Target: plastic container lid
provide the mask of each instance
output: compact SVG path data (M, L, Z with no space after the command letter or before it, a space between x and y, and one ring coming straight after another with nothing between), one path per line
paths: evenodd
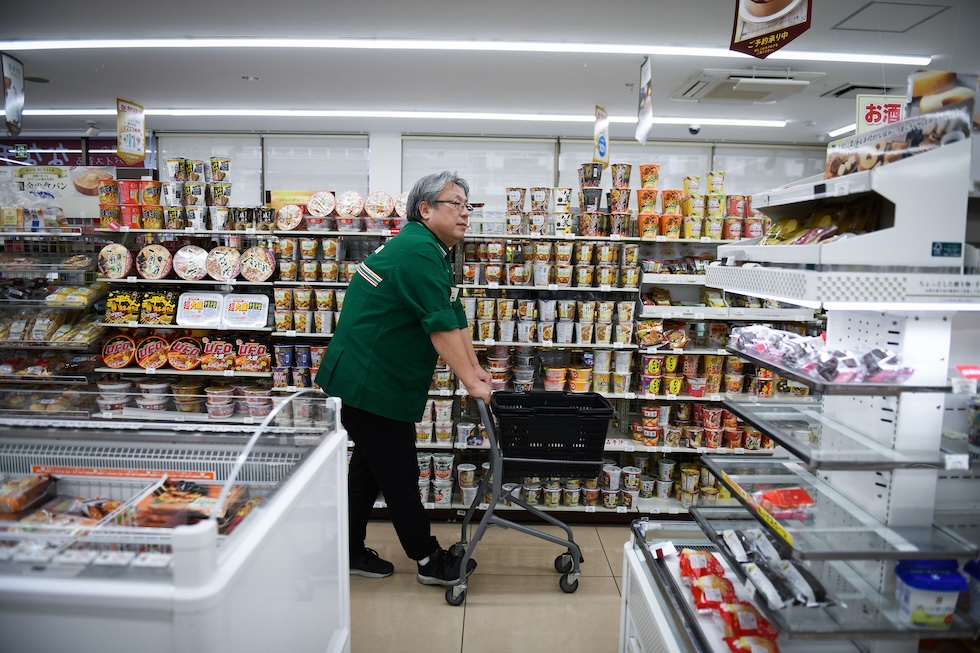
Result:
M968 590L968 584L966 578L956 571L911 569L899 566L896 570L896 575L909 587L913 589L937 592L962 592Z
M964 567L964 571L968 574L974 579L980 581L980 561L974 560L970 560Z
M898 562L896 566L896 574L899 568L908 571L923 572L928 570L941 572L948 571L957 571L959 567L957 560L947 559L922 559L920 560L903 560Z

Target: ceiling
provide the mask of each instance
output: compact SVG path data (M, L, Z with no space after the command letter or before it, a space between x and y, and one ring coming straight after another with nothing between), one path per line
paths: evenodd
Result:
M470 111L591 115L597 103L614 116L635 116L641 55L274 49L19 50L6 48L25 63L25 75L49 78L50 84L27 83L26 108L112 108L118 96L152 108L255 108ZM445 0L318 2L239 0L171 0L167 3L47 0L8 7L0 27L0 40L124 37L352 37L558 41L728 47L737 0L486 0L480 3ZM703 126L696 138L689 135L687 126L655 125L649 137L654 140L820 143L828 131L854 122L855 100L820 96L845 84L905 86L911 66L777 61L736 58L657 56L653 64L654 114L686 118L693 124L710 117L787 119L786 128ZM931 68L980 73L980 3L976 0L813 0L812 27L785 50L932 55ZM433 119L231 117L216 118L147 116L148 130L163 131L461 134L592 137L592 123L484 121ZM754 67L825 73L801 92L773 104L680 102L669 98L685 81L705 68L748 70ZM26 135L81 134L92 119L107 133L115 127L112 116L27 117L23 120ZM611 138L633 138L633 124L612 124Z

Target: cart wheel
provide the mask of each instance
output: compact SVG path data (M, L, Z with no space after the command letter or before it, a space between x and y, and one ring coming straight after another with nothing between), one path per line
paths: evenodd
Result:
M569 572L574 568L570 553L565 553L556 557L554 564L555 570L562 574Z
M454 606L459 606L463 604L466 594L466 590L459 590L457 594L457 587L448 587L445 592L445 598L448 604Z
M559 580L559 585L561 590L566 593L574 593L578 589L579 581L577 578L570 582L568 573L564 573Z
M465 544L461 542L457 542L451 546L449 552L451 556L456 557L461 557L464 553L466 548Z

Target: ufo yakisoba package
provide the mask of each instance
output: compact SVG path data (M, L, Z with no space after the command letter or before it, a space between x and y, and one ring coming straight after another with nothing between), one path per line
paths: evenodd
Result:
M234 367L235 371L248 372L271 372L271 349L268 342L263 339L247 337L240 337L235 340L236 351Z

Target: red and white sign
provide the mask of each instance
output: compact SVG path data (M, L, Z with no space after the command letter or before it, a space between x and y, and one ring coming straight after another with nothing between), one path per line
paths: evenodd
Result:
M856 133L860 134L887 125L899 122L905 117L905 96L873 95L857 95Z

